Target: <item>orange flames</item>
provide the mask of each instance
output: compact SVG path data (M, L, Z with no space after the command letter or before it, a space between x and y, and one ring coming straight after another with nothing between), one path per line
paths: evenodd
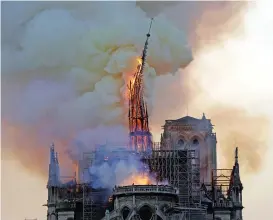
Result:
M133 69L131 73L129 73L129 77L127 78L130 79L126 82L130 82L131 81L133 85L135 79L134 77L135 73L139 71L140 67L141 67L142 61L140 57L136 57L135 61L134 59Z
M143 185L156 184L154 180L150 178L147 174L134 174L128 178L121 183L120 186L133 185L131 184L138 185Z
M124 76L125 77L125 81L126 85L127 85L125 88L123 97L126 103L129 99L129 93L128 88L127 86L130 86L130 82L132 87L133 86L135 81L135 73L140 70L138 69L141 67L142 61L140 57L135 57L137 58L133 61L133 65L131 66L132 70L130 72L126 72Z
M142 63L142 61L140 57L137 58L138 65L141 65Z
M142 61L140 57L137 57L136 60L137 62L136 67L134 71L136 71L132 74L130 74L129 78L128 76L128 81L130 84L130 80L133 86L135 79L134 74L135 76L135 72L139 71L140 67L141 67Z

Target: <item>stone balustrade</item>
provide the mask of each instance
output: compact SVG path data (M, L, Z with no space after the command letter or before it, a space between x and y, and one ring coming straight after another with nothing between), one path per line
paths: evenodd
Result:
M227 207L232 207L232 205L231 201L216 201L218 202L214 202L213 205L215 207L224 207L222 208Z
M128 186L123 186L115 187L113 190L113 194L115 195L127 193L132 193L136 194L137 193L161 193L174 194L178 194L178 193L177 189L173 188L172 186L164 185L132 185Z

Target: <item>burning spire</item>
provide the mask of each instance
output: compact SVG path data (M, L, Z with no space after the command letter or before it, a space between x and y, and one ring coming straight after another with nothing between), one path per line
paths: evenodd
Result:
M129 120L129 130L130 146L132 150L136 150L138 152L146 152L152 150L152 135L149 130L149 125L147 105L143 97L143 89L144 91L143 84L143 75L146 62L147 53L148 47L148 41L150 37L150 33L152 25L153 19L151 19L149 30L146 36L147 36L146 40L142 54L141 61L137 68L137 70L132 81L130 81L129 88L129 110L128 114Z

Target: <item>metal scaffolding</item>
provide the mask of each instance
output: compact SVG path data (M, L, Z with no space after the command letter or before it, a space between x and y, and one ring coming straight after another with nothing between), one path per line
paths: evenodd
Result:
M105 189L93 189L90 184L84 183L86 184L75 184L68 186L63 186L58 188L58 200L56 204L57 209L65 209L74 210L76 215L74 219L81 220L100 220L104 214L104 210L105 200L103 200L105 192Z
M93 203L92 197L88 195L90 195L90 194L88 185L84 184L82 185L83 201L82 200L83 208L83 220L91 220L95 218L92 218L95 213L94 213L92 209Z
M204 217L206 213L201 206L201 195L200 190L201 186L200 181L200 173L199 152L194 150L189 147L187 149L179 150L160 150L160 147L158 145L154 145L154 149L152 153L149 157L144 158L143 161L149 165L151 172L155 173L159 182L167 180L169 184L175 187L179 190L179 204L176 205L176 210L179 206L180 212L183 208L183 212L186 219L193 219L191 220L199 219L203 216Z
M196 154L194 150L155 150L150 157L145 158L144 160L149 166L152 172L156 173L158 181L162 181L166 180L174 187L178 188L179 192L179 202L189 207L194 205L200 204L200 172L199 159Z
M229 192L231 179L232 175L232 169L213 169L212 172L212 179L211 184L213 195L212 195L214 200L218 200L216 199L220 197L218 196L224 196L226 199L229 195Z

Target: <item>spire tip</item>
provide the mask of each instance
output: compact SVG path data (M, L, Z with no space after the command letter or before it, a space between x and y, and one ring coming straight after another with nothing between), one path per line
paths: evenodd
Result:
M235 150L235 162L238 163L238 147L236 147Z
M147 34L148 39L150 36L151 29L153 21L154 18L151 18L151 20L149 30Z

